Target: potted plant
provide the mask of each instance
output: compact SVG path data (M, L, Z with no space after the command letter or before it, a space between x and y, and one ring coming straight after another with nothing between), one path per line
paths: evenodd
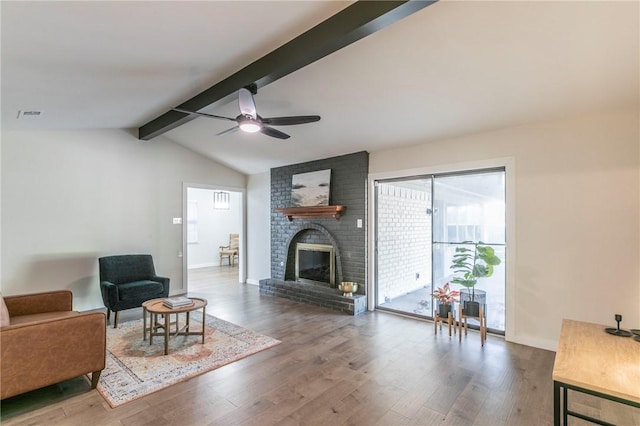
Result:
M500 258L496 256L493 248L484 244L483 242L477 242L465 241L464 244L473 245L473 248L457 247L454 254L451 268L454 274L459 274L450 281L470 289L471 295L471 300L463 300L463 311L465 315L479 317L479 302L475 300L475 287L479 279L491 277L495 266L501 263Z
M451 290L449 285L451 284L447 283L442 287L440 287L432 293L432 297L438 301L438 317L447 318L449 312L452 312L452 303L457 301L456 297L460 294L459 291Z

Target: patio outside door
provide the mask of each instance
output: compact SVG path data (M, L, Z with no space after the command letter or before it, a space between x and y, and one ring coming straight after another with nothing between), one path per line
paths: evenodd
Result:
M479 280L476 288L487 292L487 326L492 332L504 333L505 327L505 174L503 169L493 170L446 174L380 181L376 181L376 278L376 307L411 315L433 318L433 308L431 294L436 287L440 287L451 280L452 275L449 269L456 247L468 247L467 241L481 241L492 247L503 262L495 268L493 277Z

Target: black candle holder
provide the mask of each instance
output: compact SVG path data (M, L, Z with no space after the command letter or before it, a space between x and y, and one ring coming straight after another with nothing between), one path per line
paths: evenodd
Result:
M630 331L620 329L620 323L622 320L622 315L618 314L615 314L614 318L617 323L617 328L606 328L605 331L610 334L622 337L629 337L633 335L633 333L629 332Z

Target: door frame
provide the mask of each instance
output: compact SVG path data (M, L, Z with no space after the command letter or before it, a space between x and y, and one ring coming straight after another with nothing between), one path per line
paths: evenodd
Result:
M239 283L245 283L247 266L246 255L246 229L247 225L246 212L246 190L245 188L220 185L204 184L188 182L183 182L182 199L182 263L183 289L186 294L189 291L188 286L188 254L187 229L188 188L193 188L234 192L241 194L241 203L240 207L241 223L241 229L239 239L238 274L238 279Z
M369 200L375 200L376 192L375 182L379 180L412 178L427 175L435 175L456 172L470 172L476 170L505 167L505 200L506 204L505 221L505 240L506 246L505 281L505 338L508 342L513 340L515 328L515 313L516 301L514 288L516 283L516 230L515 157L502 157L498 158L476 161L426 166L422 168L418 168L372 173L368 175L368 193ZM377 300L375 280L377 276L376 264L377 258L376 230L377 214L375 202L369 202L368 207L369 226L368 233L368 266L367 299L368 310L375 311L375 301Z

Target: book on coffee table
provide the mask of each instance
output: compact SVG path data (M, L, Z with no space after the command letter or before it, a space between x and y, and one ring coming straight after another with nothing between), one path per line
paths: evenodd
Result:
M194 304L193 300L189 299L189 298L181 296L176 297L168 298L167 298L163 300L163 305L172 309L177 308L193 305Z

